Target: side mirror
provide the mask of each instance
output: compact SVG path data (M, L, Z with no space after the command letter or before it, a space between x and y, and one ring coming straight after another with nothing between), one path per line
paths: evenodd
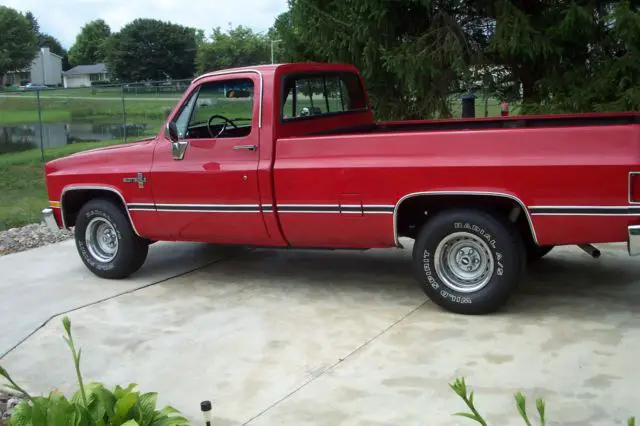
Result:
M179 139L179 134L177 126L175 122L171 122L167 123L167 132L171 141L176 143Z
M181 160L184 158L188 145L188 141L180 140L179 134L177 126L174 122L169 122L167 125L167 132L171 141L171 147L172 155L174 160Z

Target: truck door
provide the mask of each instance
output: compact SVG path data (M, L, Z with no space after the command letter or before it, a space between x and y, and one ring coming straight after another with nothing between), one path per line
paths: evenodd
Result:
M171 239L233 244L260 244L268 242L269 238L262 216L257 178L259 139L260 92L262 88L259 75L252 73L241 73L206 77L194 87L176 112L172 115L169 123L177 139L176 143L171 139L169 128L165 129L164 136L156 145L151 175L156 207L165 238Z

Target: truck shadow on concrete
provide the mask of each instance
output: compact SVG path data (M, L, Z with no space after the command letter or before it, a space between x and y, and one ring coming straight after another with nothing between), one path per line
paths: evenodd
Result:
M286 289L293 292L302 291L314 286L327 291L347 292L352 297L358 293L379 292L387 298L410 299L419 304L426 299L413 275L410 249L398 250L340 251L253 249L211 267L212 285L220 279L257 282L263 292ZM561 247L529 266L525 278L505 309L496 315L549 315L594 318L622 311L630 313L637 311L640 304L640 262L620 251L603 251L601 259L593 259L577 248ZM435 304L427 303L427 309L440 310Z
M640 321L640 260L629 257L625 252L613 250L603 250L602 255L599 259L593 259L576 248L563 247L553 251L546 257L530 265L524 281L504 311L515 315L538 314L566 315L573 317L589 319L603 319L608 315L626 314L633 315Z

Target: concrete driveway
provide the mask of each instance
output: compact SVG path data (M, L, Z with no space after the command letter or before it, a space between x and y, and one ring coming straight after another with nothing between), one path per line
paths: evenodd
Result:
M159 392L159 404L172 404L200 425L199 401L210 398L214 404L214 425L387 425L473 425L472 420L451 416L465 409L463 402L449 389L448 383L463 375L474 392L477 406L491 424L520 425L512 394L521 389L530 399L530 412L536 397L547 399L548 424L579 425L625 424L626 417L639 414L636 387L640 380L640 370L635 363L640 347L640 263L617 246L602 246L602 259L594 260L575 248L558 248L529 271L529 278L504 312L492 316L468 317L447 313L426 300L409 273L410 249L360 252L226 250L200 245L160 244L154 246L147 265L129 281L108 282L86 274L70 243L1 258L2 287L3 305L14 325L22 330L3 341L6 347L49 314L141 287L145 287L71 312L75 340L82 348L84 377L111 385L137 382L142 390ZM76 389L71 359L62 337L61 318L55 318L0 360L18 382L39 393L55 387L67 392ZM57 256L48 273L34 270L36 262ZM22 281L11 271L19 265L31 265Z
M55 315L77 309L98 302L175 277L203 266L221 260L224 256L210 246L199 244L159 244L151 246L148 260L137 275L126 281L111 281L98 279L85 268L78 257L74 242L70 240L65 242L7 256L0 257L0 290L3 312L9 313L13 326L5 328L0 336L0 357Z

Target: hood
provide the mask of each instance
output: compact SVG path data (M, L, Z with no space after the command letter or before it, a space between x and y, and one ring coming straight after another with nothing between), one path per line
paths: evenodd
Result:
M125 151L130 148L135 147L142 143L148 143L154 140L155 136L146 138L140 139L133 142L118 144L86 150L71 154L66 157L76 157L85 155L89 155L97 153L113 151Z
M46 163L46 169L48 173L63 169L72 168L78 166L91 166L98 167L116 163L126 163L133 157L138 156L141 150L146 151L148 146L155 140L155 137L149 137L132 142L91 149L71 154L67 156L52 160Z

